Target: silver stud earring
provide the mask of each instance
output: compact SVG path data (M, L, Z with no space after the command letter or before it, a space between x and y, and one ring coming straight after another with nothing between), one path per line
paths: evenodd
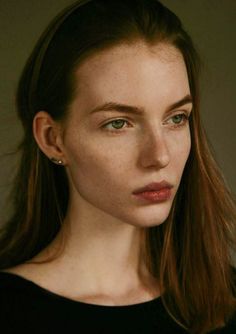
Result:
M50 159L53 163L54 163L58 165L63 165L63 161L61 159L57 159L53 157Z

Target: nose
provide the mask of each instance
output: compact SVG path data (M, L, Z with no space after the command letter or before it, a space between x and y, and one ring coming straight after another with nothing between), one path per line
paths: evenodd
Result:
M142 139L143 140L142 145L141 153L140 155L141 165L144 167L148 167L163 168L169 164L170 160L170 155L166 141L166 139L164 135L163 134L162 130L157 130L156 128L149 131L147 131L144 135Z

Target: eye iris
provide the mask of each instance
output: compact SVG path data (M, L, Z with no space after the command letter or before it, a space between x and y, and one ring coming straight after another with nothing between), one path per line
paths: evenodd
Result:
M182 114L178 115L172 116L174 117L172 118L176 120L176 118L177 118L177 122L179 117L179 121L180 123L183 117L183 115ZM179 124L178 121L177 124Z
M113 122L112 120L112 125L116 124L115 125L114 127L117 129L118 129L122 128L124 121L122 120L114 120ZM118 127L117 125L118 123Z

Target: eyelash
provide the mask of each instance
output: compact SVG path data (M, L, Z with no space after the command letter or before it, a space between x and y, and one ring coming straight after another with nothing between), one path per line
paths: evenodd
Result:
M184 120L182 123L178 124L173 126L173 128L178 128L183 126L188 122L190 115L186 113L181 113L177 114L171 117L172 118L178 116L183 116ZM103 125L102 128L104 128L108 125L114 123L112 122L121 121L128 123L128 121L124 119L120 118L122 119L118 118L120 119L116 119L109 122ZM109 132L121 132L123 129L123 127L119 129L112 128L115 130L106 130Z

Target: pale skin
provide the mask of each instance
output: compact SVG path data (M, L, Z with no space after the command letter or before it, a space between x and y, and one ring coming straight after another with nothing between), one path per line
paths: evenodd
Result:
M44 259L57 244L60 234L65 236L65 249L58 259L43 265L23 264L8 270L19 274L54 292L72 299L98 304L111 305L133 304L152 299L160 295L158 284L147 271L142 254L143 236L146 228L162 224L167 218L180 183L184 168L190 152L191 144L189 123L180 114L191 114L192 102L186 102L175 108L169 107L191 94L186 69L181 53L169 44L158 44L151 47L140 41L132 45L122 44L91 56L76 70L77 93L69 108L67 122L55 122L46 111L41 111L36 114L33 125L35 139L46 156L62 160L66 170L69 179L70 193L69 205L63 228L56 239L43 251L33 259ZM171 199L161 203L142 203L133 196L133 191L152 182L159 182L164 179L173 185ZM116 111L102 111L90 114L90 111L99 105L111 101L143 108L143 114L139 115ZM118 123L106 123L120 119Z

